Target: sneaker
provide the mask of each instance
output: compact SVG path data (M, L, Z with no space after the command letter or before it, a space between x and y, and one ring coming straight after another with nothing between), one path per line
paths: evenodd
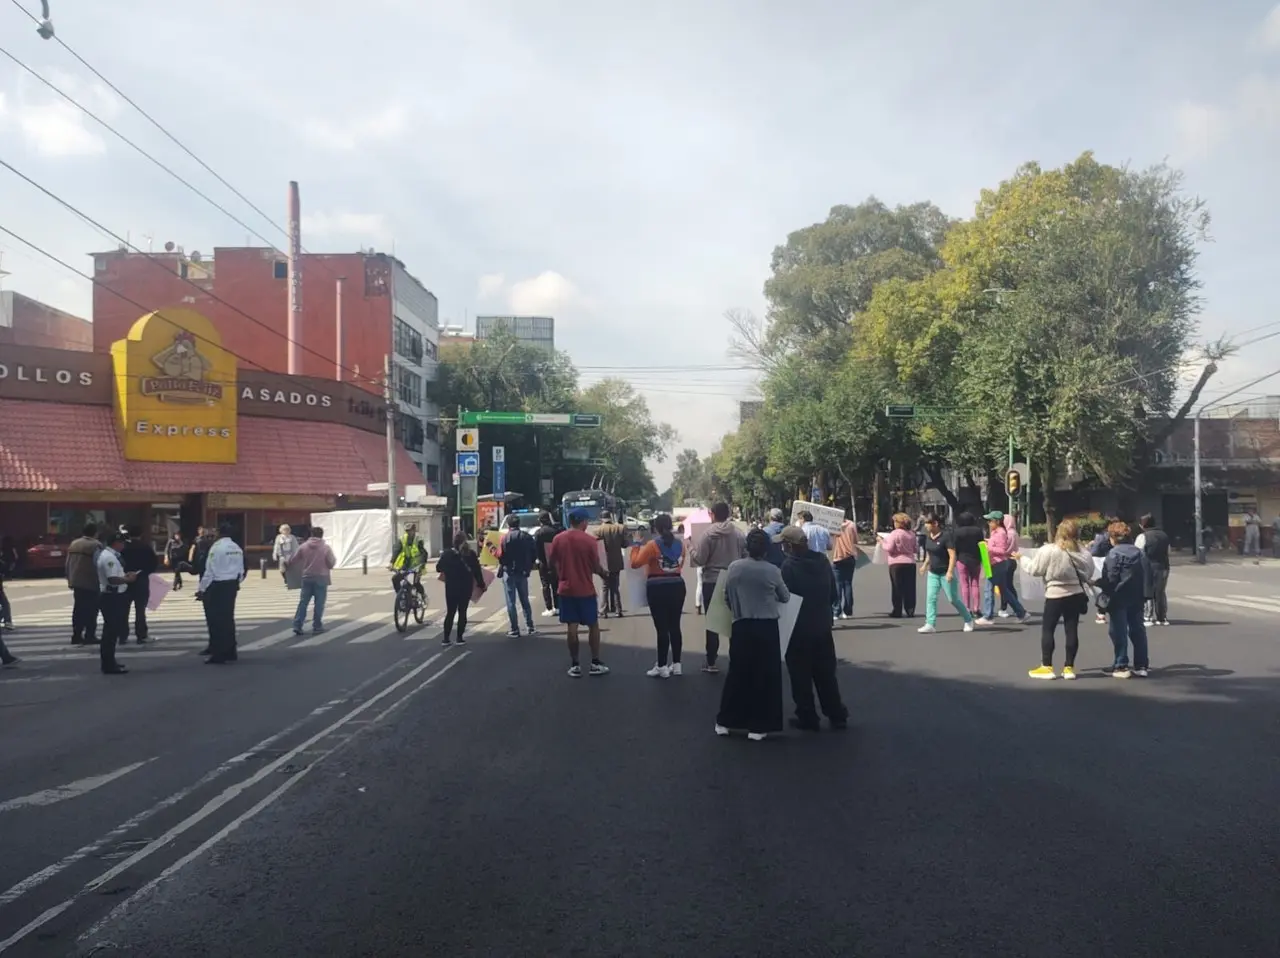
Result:
M452 646L452 640L448 637L446 637L441 640L441 647L448 648Z
M720 672L719 668L716 664L708 663L702 666L702 672L709 674L716 674Z
M1144 618L1143 623L1144 627L1151 628L1156 624L1155 620L1149 619Z
M1031 617L1030 613L1023 612L1025 613L1016 620L1021 624L1027 624L1031 622Z
M1166 619L1157 621L1157 625L1164 627L1167 627L1171 625L1170 621Z
M1001 610L998 614L998 618L1009 618L1011 615L1011 611L1007 610Z
M994 621L984 616L975 620L974 623L977 626L989 626L994 625Z
M1095 623L1104 625L1107 623L1107 619L1105 615L1100 613L1095 616Z
M1132 674L1134 677L1145 678L1149 677L1149 670L1146 668L1136 668L1132 670Z
M518 629L509 629L506 633L507 637L514 638L520 638L520 633Z
M295 636L301 636L304 634L304 630L300 628L296 627L292 629Z
M1128 666L1120 666L1118 667L1114 667L1110 672L1111 677L1118 679L1128 679L1131 677L1132 673Z
M1029 677L1042 680L1053 680L1057 678L1057 674L1051 666L1045 666L1043 665L1028 671Z
M589 668L589 674L592 676L601 676L609 674L610 669L601 662L592 662Z
M670 674L673 676L682 676L682 663L676 662L671 664L670 669Z
M846 620L850 618L850 616L842 612L839 616L839 619L844 620Z
M937 630L935 626L927 624L917 629L918 634L931 634L936 633Z
M764 741L767 737L767 733L761 733L749 732L747 735L748 740L757 742Z
M1063 680L1076 680L1078 677L1073 666L1064 666L1061 676Z
M529 625L526 635L531 636L536 636L540 635L538 629L532 625Z
M467 640L460 634L455 641L455 645L459 646L463 646L467 644Z
M963 628L963 632L970 633L974 631L974 625L973 621L965 621Z
M716 724L714 727L714 731L717 736L724 737L728 736L730 730L722 725Z
M649 677L667 679L670 675L670 666L654 665L646 674Z
M551 617L557 615L556 611L552 609L548 609L541 613L542 617Z
M568 676L575 678L582 677L582 670L579 664L573 664L567 671Z

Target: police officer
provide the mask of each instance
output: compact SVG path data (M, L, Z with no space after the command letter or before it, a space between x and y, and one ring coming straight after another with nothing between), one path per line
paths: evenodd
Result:
M422 604L426 605L425 589L421 580L421 574L427 560L425 544L416 535L416 524L410 523L405 526L404 534L396 544L391 566L393 573L392 583L394 591L398 592L402 581L409 570L416 570L419 574L417 587Z
M223 664L237 660L235 625L235 605L240 583L245 575L243 549L233 540L231 525L221 524L218 530L218 537L209 549L200 578L196 598L203 601L205 617L209 633L209 640L207 664Z

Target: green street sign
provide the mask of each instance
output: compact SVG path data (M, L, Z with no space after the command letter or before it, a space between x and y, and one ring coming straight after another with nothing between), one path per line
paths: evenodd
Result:
M886 416L891 419L911 419L915 417L916 408L912 405L887 405L885 411Z
M601 426L603 417L599 414L592 414L574 413L572 416L571 425L576 427L597 428Z
M602 417L598 414L568 413L533 413L506 411L461 411L459 415L458 426L463 427L474 427L482 425L518 425L596 427L600 426Z

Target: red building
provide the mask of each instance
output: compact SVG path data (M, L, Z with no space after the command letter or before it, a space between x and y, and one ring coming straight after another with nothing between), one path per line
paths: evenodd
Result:
M0 291L0 347L9 346L25 347L29 346L68 350L87 351L93 349L93 326L86 320L13 291Z

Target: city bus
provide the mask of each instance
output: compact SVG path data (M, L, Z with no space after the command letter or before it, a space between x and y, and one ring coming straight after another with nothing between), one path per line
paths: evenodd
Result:
M601 514L606 511L610 512L617 521L622 521L622 510L626 507L623 502L611 493L601 489L591 489L567 492L562 496L562 521L565 528L569 528L569 516L574 511L580 510L588 513L588 525L599 525L601 521Z

